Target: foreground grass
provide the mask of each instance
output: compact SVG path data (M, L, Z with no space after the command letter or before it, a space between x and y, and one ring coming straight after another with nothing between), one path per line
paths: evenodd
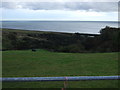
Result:
M118 54L116 53L73 53L62 53L50 52L43 50L38 50L37 52L33 52L29 50L25 50L27 51L7 51L3 52L3 77L39 77L66 76L91 76L110 75L117 75L118 73ZM68 82L68 88L117 88L118 86L118 81L116 80L103 80L99 81L72 81ZM15 82L11 83L5 82L3 84L3 88L17 88L19 87L24 88L61 88L63 87L63 83L62 81L58 82L54 81L56 82Z

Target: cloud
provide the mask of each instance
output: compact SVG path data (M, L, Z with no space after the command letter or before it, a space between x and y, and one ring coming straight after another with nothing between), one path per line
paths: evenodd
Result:
M17 3L13 2L2 2L2 6L0 7L4 8L11 9L16 9L18 5Z
M72 1L77 2L119 2L119 0L24 0L24 2L74 2ZM1 1L4 2L23 2L23 0L3 0L5 1Z
M117 12L118 10L118 3L116 2L2 2L2 8L13 9L17 9L21 8L23 9L38 10L75 10L73 11L78 10L92 11L101 12Z
M80 21L117 21L118 19L117 12L98 12L90 11L92 12L82 11L73 11L57 10L38 10L22 9L3 9L3 14L2 12L3 16L3 20L69 20L73 21L71 20Z

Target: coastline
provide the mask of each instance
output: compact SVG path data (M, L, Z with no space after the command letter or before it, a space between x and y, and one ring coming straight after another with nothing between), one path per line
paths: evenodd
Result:
M15 32L25 32L38 33L55 33L68 34L73 34L77 33L85 35L100 35L100 33L95 33L97 34L93 33L86 33L74 32L75 33L67 32L59 32L55 31L57 32L53 31L49 31L39 30L30 30L22 29L18 29L4 28L0 28L0 29L4 30L8 30L11 31L11 30Z

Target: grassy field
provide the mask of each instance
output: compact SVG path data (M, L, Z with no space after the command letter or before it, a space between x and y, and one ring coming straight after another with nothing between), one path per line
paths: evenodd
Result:
M111 75L117 75L118 73L118 53L63 53L51 52L43 50L38 50L35 52L30 51L32 50L18 50L14 51L4 51L3 54L3 77L40 77L47 76L45 77L58 76L90 76ZM118 81L116 80L102 80L98 81L72 81L68 82L68 88L117 88L118 86ZM58 82L56 81L54 82L11 82L13 83L5 82L3 84L3 88L63 88L63 81Z

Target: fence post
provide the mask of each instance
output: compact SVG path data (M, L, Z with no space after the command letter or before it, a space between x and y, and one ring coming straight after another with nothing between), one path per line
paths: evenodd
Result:
M64 84L64 88L62 88L62 90L66 90L68 84L67 81L68 80L66 76L65 78Z

